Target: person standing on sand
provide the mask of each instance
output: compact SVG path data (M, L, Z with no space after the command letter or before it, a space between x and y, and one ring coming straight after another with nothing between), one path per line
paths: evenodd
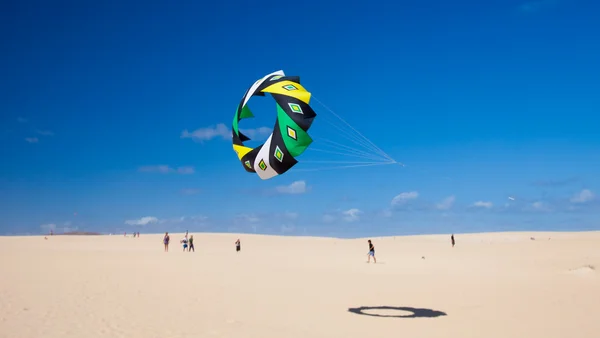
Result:
M180 243L183 243L183 251L185 252L188 245L187 246L188 241L187 238L187 234L186 237L181 240Z
M241 249L241 244L239 239L237 239L236 243L235 241L236 248L236 252L239 252Z
M376 262L375 251L374 246L369 238L368 242L369 246L368 259L368 263L370 263L370 259L372 255L374 262L375 264Z
M188 248L188 252L193 250L195 252L193 241L193 236L192 234L189 238L188 242L189 244Z
M456 246L455 245L455 241L453 233L451 236L451 239L452 247Z
M168 234L168 232L166 232L164 237L163 239L164 247L164 251L167 252L168 252L168 249L170 238Z

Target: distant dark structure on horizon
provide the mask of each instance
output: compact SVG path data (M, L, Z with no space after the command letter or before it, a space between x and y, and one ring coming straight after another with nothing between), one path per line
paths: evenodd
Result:
M103 235L100 233L94 232L76 231L71 231L73 232L68 232L60 234L54 234L55 236L58 235L87 235L93 236L98 235Z

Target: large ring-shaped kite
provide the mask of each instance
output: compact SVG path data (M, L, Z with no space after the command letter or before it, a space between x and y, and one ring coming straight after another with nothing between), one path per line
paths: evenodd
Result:
M261 179L265 180L284 173L294 166L297 162L296 158L303 153L313 141L307 132L316 116L316 112L308 105L312 94L300 85L300 80L298 76L287 76L282 70L269 74L255 82L247 91L240 102L234 117L232 127L232 136L233 148L246 171L257 174ZM264 144L254 148L244 146L244 142L251 139L240 132L238 126L241 119L254 117L247 104L252 96L265 96L265 93L270 93L276 102L277 116L273 131Z

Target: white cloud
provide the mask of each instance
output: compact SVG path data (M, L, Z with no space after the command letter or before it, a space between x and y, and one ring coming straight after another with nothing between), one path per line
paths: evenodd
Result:
M190 133L187 129L182 132L180 138L189 138L195 141L207 141L219 137L225 140L230 140L232 136L232 129L228 127L222 123L220 123L215 126L211 126L197 129L191 132ZM255 129L246 129L240 128L240 132L252 139L259 137L268 135L272 132L272 128L264 127L260 127Z
M25 138L25 141L29 143L38 143L39 141L40 140L36 137L29 137Z
M189 166L185 166L174 168L171 167L167 165L156 165L154 166L143 166L139 168L140 173L141 172L149 172L166 174L169 173L187 174L191 174L195 173L195 171L194 167Z
M234 218L234 222L239 224L256 223L260 222L261 219L257 216L253 214L240 214Z
M587 189L585 189L580 192L574 195L570 200L572 203L585 203L591 201L595 198L595 196L593 192Z
M307 186L305 181L295 181L289 185L281 186L279 186L275 188L277 192L284 194L302 194L307 192Z
M194 167L188 166L182 166L184 167L179 167L176 169L177 173L182 174L191 174L195 173L195 171Z
M417 191L413 191L411 192L405 192L401 193L393 198L391 202L392 207L393 206L402 204L410 200L416 199L419 195Z
M140 225L142 226L147 225L153 223L158 223L159 221L156 217L148 216L135 220L127 220L126 219L125 224L130 225Z
M272 133L273 128L265 127L261 127L253 129L248 129L240 128L240 132L247 136L251 139L255 139L269 135Z
M446 210L450 209L453 205L455 201L455 195L454 197L453 195L446 198L441 202L436 205L436 208L440 210Z
M484 208L492 208L493 204L492 202L480 201L478 201L473 204L473 207Z
M197 141L201 141L210 140L217 137L220 137L226 140L232 138L232 130L222 123L215 126L211 126L197 129L190 133L187 129L182 132L180 138L190 138Z
M139 168L139 171L144 172L153 172L164 173L162 174L168 173L172 171L172 168L166 165L158 165L154 166L144 166Z
M535 210L536 211L550 211L550 208L544 202L540 201L536 201L531 204L531 209Z
M362 212L362 211L356 208L351 208L353 209L346 210L341 213L344 215L344 220L348 222L351 222L359 220L359 216Z

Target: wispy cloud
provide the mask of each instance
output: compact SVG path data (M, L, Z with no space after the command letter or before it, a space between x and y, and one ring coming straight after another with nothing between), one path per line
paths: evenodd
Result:
M240 128L240 132L241 132L247 136L252 139L257 139L271 134L273 129L274 128L264 127L258 127L260 128L256 128L250 129Z
M394 197L391 201L391 205L394 206L400 205L405 203L408 201L418 198L419 194L417 191L413 191L409 192L403 192Z
M525 212L528 213L532 212L561 213L566 212L570 213L577 212L587 212L600 210L600 204L595 195L590 189L584 189L571 195L553 196L554 197L545 196L535 199L528 199L522 197L498 207L492 208L500 212L517 213Z
M353 209L346 210L342 212L343 218L345 221L350 222L358 221L359 219L359 215L362 214L362 211L356 208L351 208Z
M139 218L141 219L130 220L126 220L124 223L128 225L133 225L144 226L153 223L157 223L159 222L158 218L151 216L148 216L144 217Z
M539 0L537 1L528 1L521 4L517 8L519 12L524 13L535 13L545 9L554 7L554 6L558 5L559 1L560 0Z
M585 203L594 200L595 196L595 195L592 191L588 189L585 189L571 197L570 201L573 203Z
M40 225L40 229L45 233L47 233L51 231L56 234L58 230L59 231L63 233L67 233L79 230L78 226L71 226L72 223L69 221L65 222L64 222L62 227L61 227L54 223L49 223Z
M190 133L187 129L182 132L180 138L190 138L196 141L203 141L210 140L214 138L220 137L226 140L230 139L232 136L232 131L225 124L221 123L215 126L211 126L197 129L191 132Z
M493 207L493 203L492 202L484 201L478 201L474 203L473 203L472 207L479 208L484 208L489 209Z
M158 218L157 223L162 224L181 224L179 223L195 224L204 222L208 220L208 217L203 215L197 215L195 216L184 216L169 218L159 219Z
M54 231L56 228L56 224L52 223L46 223L48 224L44 224L40 225L40 228L45 231L50 231L50 230Z
M177 173L182 174L191 174L195 173L195 171L194 167L188 166L184 166L182 167L178 167L176 170Z
M527 209L535 211L540 211L547 212L552 210L548 204L542 201L536 201L527 206L526 207L526 211Z
M281 194L301 194L305 193L309 190L305 181L301 180L302 181L296 181L288 185L285 185L279 186L275 188L276 192L280 193Z
M54 132L47 130L42 130L36 129L35 132L40 135L45 136L53 136L55 135Z
M453 195L448 197L447 197L443 200L440 203L436 204L436 208L440 210L446 210L451 209L455 201L455 196Z
M181 132L180 138L189 138L195 141L199 142L211 140L215 138L221 138L225 140L230 140L232 136L232 130L223 123L219 123L219 124L207 127L199 128L191 132L187 129ZM240 128L241 132L252 139L254 139L268 135L272 132L272 128L264 127L261 127L253 129L246 129Z
M25 141L29 143L38 143L39 141L40 140L36 137L29 137L25 138Z
M289 224L284 224L280 226L280 230L281 234L291 233L295 231L296 228L295 225Z
M233 220L235 224L240 224L257 223L261 221L261 218L254 214L240 214L236 216L235 216Z
M205 216L201 215L197 215L193 216L184 216L165 218L160 218L152 216L148 216L142 217L138 219L126 220L124 223L131 226L145 226L158 225L161 227L165 227L173 229L174 226L177 230L186 229L181 226L207 225L209 218Z
M19 123L27 123L28 121L27 119L22 117L18 117L17 120Z
M195 173L194 167L189 166L185 166L174 168L167 165L156 165L154 166L143 166L138 169L141 172L157 173L166 174L172 173L185 174L191 174Z
M345 209L337 208L332 210L328 210L320 216L320 221L323 223L330 223L328 224L343 222L349 223L362 221L361 220L364 215L371 214L367 211L365 211L355 207L353 208Z

